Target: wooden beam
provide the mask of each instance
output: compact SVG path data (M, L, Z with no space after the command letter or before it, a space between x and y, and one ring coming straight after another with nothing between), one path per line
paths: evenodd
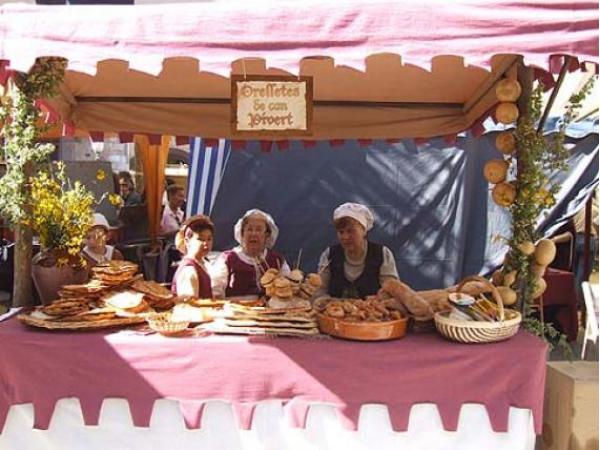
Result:
M181 104L220 104L227 105L231 103L231 98L225 98L199 97L198 98L186 97L151 97L103 96L75 96L76 102L99 103L164 103ZM347 100L313 100L314 106L329 107L388 108L421 109L424 108L443 108L461 110L463 109L463 103L443 102L395 102L373 101Z

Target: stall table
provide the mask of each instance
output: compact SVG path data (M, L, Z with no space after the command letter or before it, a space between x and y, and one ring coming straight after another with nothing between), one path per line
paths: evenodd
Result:
M212 440L219 434L222 448L334 448L375 448L392 448L407 441L406 448L441 448L532 449L536 434L541 432L546 353L546 344L522 330L510 341L481 345L468 345L449 342L434 333L411 334L400 340L384 342L358 342L333 339L298 339L210 335L185 338L169 338L132 331L61 332L30 329L13 319L0 323L0 431L0 448L11 448L8 443L24 443L19 448L34 448L42 441L45 449L79 447L57 443L62 439L85 441L85 448L164 448L178 439L204 440L204 448L220 448ZM118 407L128 404L131 416ZM334 429L338 438L325 438ZM161 438L166 439L165 447L157 445ZM163 423L177 424L173 430Z

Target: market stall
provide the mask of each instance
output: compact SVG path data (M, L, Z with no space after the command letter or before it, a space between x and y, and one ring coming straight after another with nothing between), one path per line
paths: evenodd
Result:
M230 126L230 75L310 75L314 82L314 112L310 140L424 138L452 135L477 125L497 103L494 87L503 76L514 78L518 61L534 67L536 76L551 84L551 72L567 59L570 69L584 68L586 62L598 63L598 6L588 3L484 2L445 3L437 2L402 5L379 2L341 4L258 4L242 13L235 4L188 4L183 11L162 6L57 8L7 5L0 8L0 56L3 82L16 71L27 71L38 56L63 56L69 62L59 98L40 103L49 120L62 123L65 134L89 133L95 140L114 132L125 142L135 139L146 151L165 143L165 136L236 137ZM506 342L476 346L446 342L437 334L415 334L385 344L313 339L190 336L172 340L139 332L103 333L42 332L24 328L13 319L0 323L2 345L0 417L5 423L0 443L64 448L65 430L79 411L63 399L78 398L86 426L76 425L78 433L67 445L105 446L153 444L130 427L121 402L117 408L110 398L127 398L135 426L150 425L156 442L203 439L206 446L288 448L370 448L381 439L379 449L404 443L415 448L533 448L535 437L540 432L546 346L522 331ZM152 403L162 399L176 400L188 425L203 427L194 437L183 431L177 406L152 416ZM220 399L233 406L235 419L223 419L231 410L215 408L217 415L202 414L203 403ZM339 440L330 433L342 424L360 430ZM238 434L235 428L253 428L254 436ZM304 420L308 405L315 410ZM220 442L213 435L223 431Z

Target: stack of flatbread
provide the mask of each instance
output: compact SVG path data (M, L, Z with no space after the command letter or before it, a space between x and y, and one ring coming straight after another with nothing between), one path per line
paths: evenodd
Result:
M173 293L165 287L154 281L137 280L130 285L133 290L144 294L144 299L149 306L154 309L160 311L170 310L175 304L174 299L175 297Z
M315 315L311 308L293 308L283 309L279 308L249 307L231 304L226 307L223 318L218 319L212 324L207 325L207 329L218 333L239 334L293 336L299 337L319 335L318 326Z
M128 261L118 260L114 260L112 261L94 266L91 270L92 274L92 279L97 280L102 284L106 286L110 286L121 285L131 280L138 273L138 265Z

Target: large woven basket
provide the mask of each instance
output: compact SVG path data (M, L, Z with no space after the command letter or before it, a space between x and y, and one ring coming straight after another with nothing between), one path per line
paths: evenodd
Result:
M462 343L486 343L499 341L507 339L515 335L518 331L521 320L521 314L513 310L505 310L502 303L502 299L497 289L489 281L482 277L476 276L469 276L462 280L457 289L457 293L460 293L464 285L470 281L477 281L485 283L490 287L494 299L498 305L500 322L468 321L454 319L448 317L448 313L436 313L434 317L436 328L445 338Z

